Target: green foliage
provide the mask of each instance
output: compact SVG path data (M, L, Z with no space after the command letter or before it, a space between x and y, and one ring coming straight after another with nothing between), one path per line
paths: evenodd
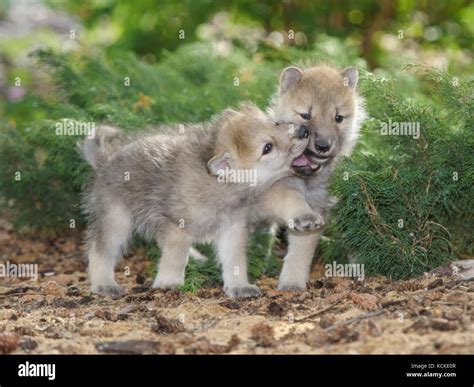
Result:
M304 39L288 39L290 44L306 48L311 47L319 35L326 34L344 39L348 38L361 44L364 55L370 63L384 61L384 47L379 40L383 33L395 35L402 29L405 38L429 48L442 46L453 50L472 47L474 11L472 3L464 1L440 0L434 2L409 0L377 2L370 0L356 0L341 2L330 2L322 0L294 0L287 2L268 0L251 1L245 0L225 0L217 2L208 0L188 0L178 2L174 0L161 0L158 7L153 0L114 0L100 1L64 0L60 2L49 0L50 4L78 15L87 27L87 41L102 45L110 51L131 50L148 58L160 57L165 50L175 50L184 41L193 42L201 35L209 35L245 45L247 40L260 40L263 45L267 37L274 30L286 35L290 32L304 34ZM181 30L186 34L178 39ZM228 15L228 21L222 15ZM206 33L202 32L204 24Z
M326 259L330 260L351 254L364 264L368 274L381 273L398 279L416 275L433 268L457 255L472 255L474 246L473 234L467 231L474 227L473 190L474 173L473 104L473 81L468 79L455 79L447 73L421 68L417 68L426 89L431 91L432 100L429 105L401 97L394 80L383 81L369 74L361 83L372 120L366 127L358 152L349 161L340 166L332 184L333 193L340 198L328 229L329 238L321 249ZM420 139L416 140L409 136L380 136L381 123L389 119L393 122L420 122Z
M71 219L76 219L76 227L83 225L82 217L78 216L79 208L78 193L81 187L81 183L88 175L88 171L75 149L75 139L71 137L66 137L59 141L50 133L54 131L54 123L49 121L38 121L21 128L8 126L0 132L0 165L0 192L6 201L5 205L13 215L13 221L18 230L26 226L30 232L40 229L49 235L58 231L65 232L69 228ZM51 131L45 130L51 126Z

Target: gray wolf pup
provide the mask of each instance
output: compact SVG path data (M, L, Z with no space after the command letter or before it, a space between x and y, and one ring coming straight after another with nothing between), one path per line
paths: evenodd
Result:
M256 208L258 212L257 217L269 219L286 223L289 227L288 239L289 245L279 280L279 290L302 290L306 288L313 256L328 211L334 204L327 191L328 183L336 165L342 158L350 155L358 137L360 128L366 115L363 106L363 101L356 91L358 76L358 69L352 66L341 70L328 66L322 65L305 69L294 67L287 67L281 75L279 88L270 105L269 114L275 122L282 122L306 126L310 131L310 139L308 147L301 157L294 160L294 170L300 177L291 177L280 180L262 197L261 204ZM319 228L306 224L315 216L320 216ZM300 218L296 228L294 217L296 213ZM309 231L298 232L305 229Z
M127 249L133 232L158 243L162 250L162 254L153 286L157 288L172 288L183 285L188 256L192 243L202 241L212 241L216 246L222 270L225 293L230 296L249 297L260 295L259 288L249 283L247 275L246 249L249 213L252 204L279 179L293 175L292 163L307 148L309 132L304 126L295 130L292 125L276 125L254 105L246 104L237 111L228 109L211 121L203 124L161 127L159 133L149 133L124 142L118 147L107 147L107 138L117 135L119 129L108 127L99 128L94 139L86 138L82 146L83 155L95 169L95 175L86 192L83 203L89 222L87 241L90 276L92 291L100 294L119 295L123 292L114 277L114 267Z

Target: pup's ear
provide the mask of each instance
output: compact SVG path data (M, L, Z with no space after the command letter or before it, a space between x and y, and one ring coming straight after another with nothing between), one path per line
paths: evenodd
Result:
M229 168L230 170L231 166L231 160L230 155L226 152L224 152L213 157L209 160L207 164L208 172L212 175L217 176L222 173L225 169Z
M288 68L284 69L280 77L280 94L282 94L291 89L297 85L301 79L302 75L302 71L299 68L295 67L286 67Z
M344 80L344 85L351 87L353 90L357 86L358 78L358 71L357 67L353 66L346 68L342 70L341 74Z

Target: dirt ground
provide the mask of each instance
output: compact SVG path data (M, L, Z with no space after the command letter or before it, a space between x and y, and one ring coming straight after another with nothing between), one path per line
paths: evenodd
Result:
M203 289L196 294L188 294L177 291L149 290L150 280L146 274L149 263L143 252L137 251L123 263L118 275L118 281L126 287L127 294L119 300L91 295L85 270L86 264L80 239L73 237L42 242L16 238L7 222L0 225L0 263L38 263L40 275L38 281L0 277L0 353L66 354L89 353L342 353L358 354L389 353L474 353L474 281L463 280L447 265L421 278L405 281L394 281L381 277L373 277L360 281L344 278L324 278L321 264L314 266L309 291L294 293L276 291L276 279L263 279L257 282L265 294L261 298L243 300L227 298L220 289ZM125 266L130 268L130 276L123 275Z

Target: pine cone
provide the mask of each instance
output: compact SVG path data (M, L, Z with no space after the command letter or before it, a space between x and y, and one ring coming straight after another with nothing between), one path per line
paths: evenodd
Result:
M1 333L0 336L0 352L1 354L5 354L9 353L13 351L17 348L19 343L19 336L13 333Z

